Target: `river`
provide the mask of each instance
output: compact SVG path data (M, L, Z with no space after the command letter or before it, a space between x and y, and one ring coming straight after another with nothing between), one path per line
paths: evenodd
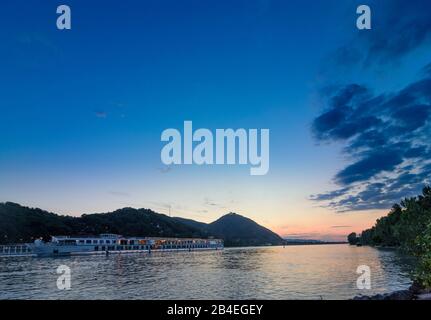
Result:
M221 251L147 253L100 255L48 258L21 257L11 258L0 258L0 299L349 299L356 295L368 295L406 289L410 283L409 273L412 269L412 260L392 250L342 245L331 245L241 248L227 248ZM359 276L356 272L359 265L370 266L371 290L361 290L357 288L356 281ZM70 268L70 290L59 290L57 286L57 269L61 264Z

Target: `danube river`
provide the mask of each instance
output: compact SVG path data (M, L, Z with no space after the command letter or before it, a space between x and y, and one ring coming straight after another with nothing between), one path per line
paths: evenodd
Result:
M33 258L29 257L7 258L0 258L0 299L348 299L361 294L367 295L405 289L410 285L409 273L412 268L412 261L394 251L344 245L318 245L313 246L262 247L256 248L230 248L220 251L123 254L80 256L56 258ZM371 290L359 290L355 283L359 275L355 272L360 265L368 265L371 271ZM71 281L69 290L58 290L57 285L57 269L61 264L70 268Z

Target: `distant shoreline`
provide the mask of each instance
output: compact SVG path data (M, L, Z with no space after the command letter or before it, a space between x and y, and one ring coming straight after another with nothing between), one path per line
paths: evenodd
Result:
M326 245L331 245L344 244L348 244L348 242L325 242L321 243L289 243L282 245L276 244L278 245L260 245L240 246L225 246L225 248L258 248L277 247L297 246L307 246Z
M298 245L329 245L344 244L348 244L348 242L343 242L339 241L341 242L289 242L285 244L285 246Z

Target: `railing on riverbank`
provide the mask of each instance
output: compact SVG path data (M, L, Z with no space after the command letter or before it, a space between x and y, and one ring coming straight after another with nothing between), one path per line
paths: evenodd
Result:
M27 244L12 244L10 245L0 245L0 257L15 256L29 256L33 255L33 253L31 247Z

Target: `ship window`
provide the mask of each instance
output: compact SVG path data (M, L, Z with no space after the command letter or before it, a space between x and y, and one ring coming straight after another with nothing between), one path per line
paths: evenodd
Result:
M97 244L99 242L97 240L93 240L93 244Z
M105 242L103 240L99 240L99 244L103 244Z
M91 244L91 240L86 240L86 244Z
M110 240L106 240L106 244L110 244L112 242Z
M79 240L79 243L83 244L84 242L84 240Z

